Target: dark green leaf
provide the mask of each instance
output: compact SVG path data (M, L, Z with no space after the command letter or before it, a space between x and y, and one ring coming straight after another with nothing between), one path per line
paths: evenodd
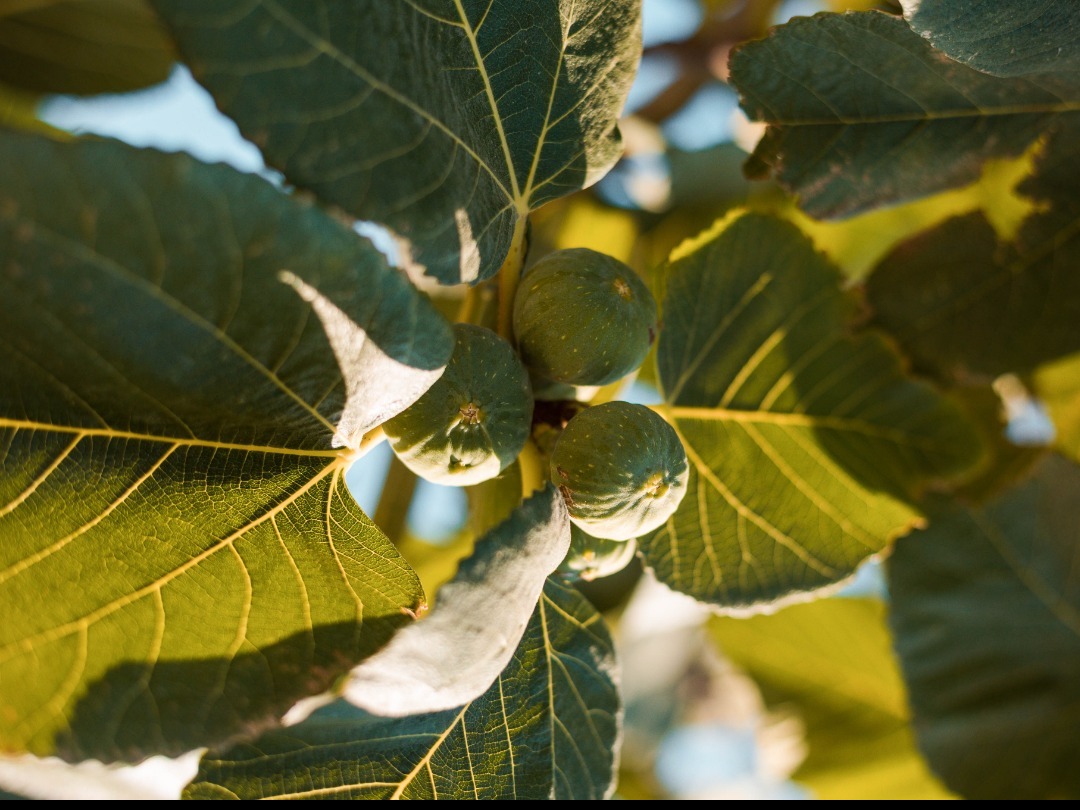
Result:
M35 92L90 94L130 91L158 83L167 78L175 58L173 48L163 27L144 0L6 0L0 6L0 81Z
M1080 350L1080 274L1074 271L1080 263L1080 232L1075 225L1080 214L1080 199L1075 192L1075 179L1080 171L1080 123L1079 119L1060 126L1037 163L1034 174L1020 185L1020 191L1038 202L1038 212L1026 220L1013 243L1001 243L986 218L977 213L953 219L900 245L880 263L868 280L867 293L878 324L895 335L920 370L946 379L991 378L1005 372L1027 372L1044 361Z
M152 0L172 27L193 70L227 112L287 177L355 215L387 224L410 244L411 260L445 283L472 282L493 276L522 232L525 215L534 208L592 183L614 163L621 151L615 123L638 61L640 4L634 0L532 0L526 3L470 0Z
M1080 86L1058 78L1038 77L1004 79L990 76L943 57L899 19L875 11L797 18L765 39L739 48L731 59L731 73L749 117L770 125L747 167L757 177L772 171L785 186L799 195L801 206L817 217L843 216L975 181L986 158L1018 155L1055 120L1075 116L1080 109Z
M948 794L931 774L916 749L910 725L906 694L885 622L885 606L877 600L837 598L791 606L775 614L744 619L712 618L709 629L725 655L755 680L769 706L782 713L795 713L803 722L808 755L792 778L812 788L821 800L902 800L947 798Z
M485 692L506 667L541 594L546 579L565 557L570 545L570 522L561 493L550 483L477 541L473 554L463 562L452 581L441 587L432 617L399 631L388 644L353 670L342 692L352 704L378 715L400 717L449 709L472 701Z
M923 520L913 498L924 480L955 475L975 462L980 452L977 436L957 408L927 386L906 379L897 356L877 334L849 335L854 300L841 290L841 275L792 224L746 213L675 253L669 271L657 361L667 408L662 409L678 429L692 466L688 493L668 523L640 544L646 562L669 586L721 606L744 607L818 589L849 577L862 561Z
M943 501L934 512L929 530L899 542L888 567L893 629L914 712L919 743L933 767L950 787L969 798L999 799L1080 798L1080 771L1076 768L1080 739L1080 569L1077 565L1080 538L1075 508L1080 495L1080 468L1057 456L1045 461L1031 481L984 508L969 510Z
M610 796L620 727L620 707L614 679L614 649L601 617L580 595L551 578L507 667L487 692L461 709L399 719L376 718L341 701L324 708L300 725L266 734L254 743L205 756L197 780L185 791L187 799L254 798L574 799L598 799Z
M356 661L383 645L422 597L416 576L349 496L342 479L365 430L438 375L452 348L450 330L421 296L368 243L314 208L299 204L259 178L110 142L60 142L0 132L0 571L0 719L0 748L75 758L139 758L151 752L180 752L262 727L303 696L323 691Z
M949 56L982 71L1001 76L1020 76L1029 74L1074 71L1080 67L1080 6L1073 0L900 0L912 28Z

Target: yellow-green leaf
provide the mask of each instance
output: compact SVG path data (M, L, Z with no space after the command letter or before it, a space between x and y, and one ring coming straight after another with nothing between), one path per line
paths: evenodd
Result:
M0 6L0 81L35 92L90 94L131 91L155 84L167 78L175 58L173 47L163 26L144 0L5 0Z
M601 799L612 792L621 710L614 680L614 650L602 618L581 595L551 578L506 669L485 693L467 705L447 711L398 719L376 718L342 701L326 707L298 726L266 734L253 743L205 756L198 776L184 795L191 799L253 798L428 799L492 800Z
M956 406L929 387L906 378L897 354L874 332L852 336L849 325L855 303L841 288L841 275L793 225L770 217L746 214L720 223L717 228L677 250L668 269L657 365L667 414L682 438L691 466L688 492L674 517L640 544L644 558L666 585L724 607L748 607L819 589L850 577L863 559L883 551L894 538L923 522L915 497L924 481L956 475L971 466L981 454L977 436Z
M740 619L721 617L711 619L710 630L725 655L755 679L771 709L797 715L803 722L807 756L792 778L809 786L821 800L908 800L948 798L949 794L932 775L915 746L905 690L885 620L886 607L877 600L836 598L792 606L772 615Z
M154 752L179 752L264 728L301 697L322 691L359 659L381 646L423 597L414 573L350 497L342 475L360 448L362 433L439 374L452 348L449 327L372 246L316 209L300 204L258 177L111 142L53 142L41 137L0 132L0 603L0 749L72 758L137 759Z

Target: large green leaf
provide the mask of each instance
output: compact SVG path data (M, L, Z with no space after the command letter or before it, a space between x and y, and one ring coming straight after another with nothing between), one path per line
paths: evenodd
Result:
M205 756L198 777L185 793L186 798L519 799L599 799L611 795L620 730L620 706L614 678L614 650L602 618L581 595L552 578L548 583L509 665L485 693L467 705L447 711L398 719L377 718L341 701L324 708L300 725L266 734L253 743Z
M1017 155L1055 120L1075 117L1080 108L1080 84L1058 77L997 78L944 58L900 19L876 11L797 18L765 39L739 48L731 59L731 77L740 91L747 115L770 125L747 167L755 177L774 171L781 183L800 196L800 205L814 216L842 216L975 181L986 158Z
M129 91L155 84L166 79L175 58L173 48L162 25L144 0L5 0L0 6L0 81L40 93L69 93L90 94Z
M877 600L836 598L789 607L775 614L741 619L718 617L711 620L710 631L725 655L754 678L769 706L780 712L795 712L803 724L808 755L792 778L811 787L821 800L876 799L907 800L945 798L948 794L930 773L915 747L904 688L885 622L885 606Z
M298 203L257 177L110 142L58 142L0 131L0 511L0 749L75 757L138 758L150 752L177 752L258 730L302 696L323 690L355 661L382 645L422 598L415 575L350 497L342 479L366 429L402 407L440 373L452 345L450 331L422 296L366 242L318 210Z
M687 496L668 523L640 544L645 559L665 584L703 600L728 607L745 607L824 587L850 576L862 560L885 549L890 541L923 521L913 499L922 481L953 475L972 465L980 453L977 437L957 408L929 387L905 378L898 357L876 333L853 336L848 332L855 301L841 290L841 275L793 225L768 217L748 214L720 224L720 229L677 251L668 270L657 366L667 407L661 409L676 426L689 456L691 471Z
M1034 172L1018 189L1037 203L1037 212L1025 221L1013 242L1002 243L985 217L977 213L955 218L900 245L879 264L868 281L868 294L878 324L895 335L920 369L944 378L993 377L1005 372L1028 372L1044 361L1080 350L1080 214L1080 196L1076 195L1075 179L1080 171L1080 118L1061 123L1036 165Z
M1080 6L1073 0L900 0L911 27L952 58L994 75L1017 76L1035 73L1074 71L1080 67Z
M1029 482L982 509L968 509L941 502L927 531L900 542L888 566L893 628L914 711L918 739L931 764L951 788L972 799L1080 798L1080 769L1076 768L1080 739L1080 536L1075 507L1080 495L1080 468L1059 457L1050 457Z
M410 243L411 259L446 284L492 277L523 232L524 216L537 206L593 183L613 164L622 150L615 124L640 54L640 3L635 0L532 0L525 2L466 0L152 0L172 27L196 76L288 179L355 215L385 223Z
M471 702L487 690L507 665L529 621L548 575L554 572L570 549L570 522L563 497L551 482L476 542L474 553L462 563L452 581L441 587L432 617L399 631L388 644L353 670L342 691L352 704L379 715L399 717L445 710Z

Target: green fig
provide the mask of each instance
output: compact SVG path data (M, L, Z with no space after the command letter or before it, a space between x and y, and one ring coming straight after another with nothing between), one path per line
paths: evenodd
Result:
M599 538L625 540L641 536L657 528L674 513L686 492L689 474L688 460L678 435L664 419L646 407L624 402L611 402L586 409L572 418L557 440L550 458L550 478L562 493L572 521L586 532Z
M385 423L384 431L394 452L409 469L427 480L444 485L467 486L495 477L515 460L529 436L533 404L528 375L510 344L490 330L479 326L459 324L454 326L455 347L444 374L423 396L401 414Z
M633 559L637 551L636 540L618 541L591 536L575 525L571 524L571 545L566 557L557 570L568 578L588 581L612 575L624 569Z
M657 306L649 289L631 268L616 259L588 249L569 249L549 254L531 268L521 281L514 300L513 322L515 338L524 363L536 374L555 382L572 385L601 386L618 380L638 368L645 359L657 331Z

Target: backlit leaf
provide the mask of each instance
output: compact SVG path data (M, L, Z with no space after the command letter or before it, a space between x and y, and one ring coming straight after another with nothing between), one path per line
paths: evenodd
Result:
M1075 179L1080 171L1080 119L1062 123L1036 164L1034 174L1018 186L1020 192L1037 202L1037 211L1023 223L1013 242L1002 242L981 213L955 218L900 245L879 264L868 280L867 291L878 324L893 334L921 370L947 379L992 378L1006 372L1027 372L1046 361L1080 350L1080 232L1077 228L1080 201L1075 192Z
M973 182L987 158L1016 156L1058 119L1075 118L1080 110L1080 83L1059 77L998 78L945 58L901 19L875 11L797 18L776 30L768 38L742 46L731 57L731 75L750 117L770 125L747 167L755 177L774 172L783 185L798 195L801 207L815 217L843 216Z
M297 203L260 178L111 142L57 143L33 136L0 133L0 570L0 748L68 758L137 759L154 752L178 753L265 727L301 697L322 691L358 660L381 646L423 597L414 574L345 490L344 471L357 453L363 428L388 407L361 385L414 389L438 375L453 345L449 330L424 299L368 243L317 210Z
M376 718L342 701L322 709L300 725L265 734L253 743L205 756L198 777L186 792L186 798L519 799L599 799L611 795L621 723L612 642L601 617L578 592L550 579L509 664L488 691L467 705L447 711L398 719Z
M144 0L5 0L0 6L0 81L35 92L89 94L131 91L166 80L174 61L174 51L163 26Z
M668 586L723 607L749 607L825 587L851 576L860 563L923 520L913 499L923 481L957 474L974 463L980 453L978 439L957 408L929 387L905 378L897 356L877 333L853 336L848 332L855 301L841 290L841 275L795 227L772 218L746 213L672 254L657 361L666 407L661 409L677 427L692 466L687 495L666 525L640 543L645 560Z
M640 54L640 3L635 0L531 0L527 3L466 0L152 0L173 29L193 71L222 107L288 178L359 217L384 222L410 243L411 259L446 284L492 277L523 232L524 216L532 209L595 182L615 161L622 150L615 125Z
M1075 507L1080 495L1080 468L1059 457L1050 457L1028 483L980 509L968 509L942 501L933 513L929 530L900 541L889 563L889 588L892 599L891 619L904 673L909 687L919 742L930 764L951 788L971 799L1080 798L1080 771L1076 766L1080 740L1080 568L1077 564L1080 541Z
M905 800L945 798L949 795L932 775L915 747L905 691L885 621L886 608L879 600L832 598L789 607L773 615L737 619L719 616L710 621L710 630L725 655L754 678L768 704L778 712L794 713L803 721L807 756L792 778L812 788L820 800Z

